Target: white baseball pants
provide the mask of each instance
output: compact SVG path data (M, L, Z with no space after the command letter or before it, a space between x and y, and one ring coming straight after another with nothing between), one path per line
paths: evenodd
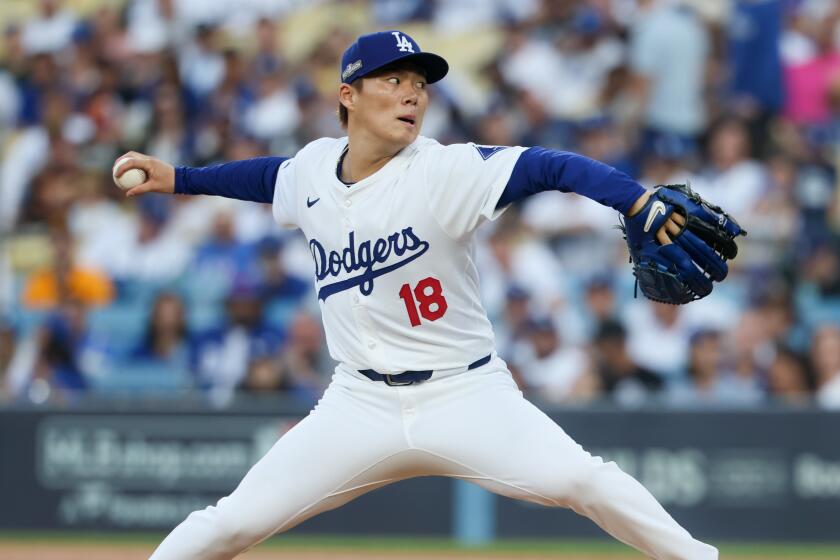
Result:
M414 476L440 475L468 480L499 494L544 505L567 507L589 518L614 537L655 559L705 560L718 558L718 550L693 538L659 504L643 486L612 463L590 455L547 416L523 398L502 360L496 357L486 365L462 373L438 372L427 382L397 388L373 381L340 364L328 389L312 412L279 440L247 474L235 491L214 505L193 513L170 533L153 554L151 560L218 560L231 558L271 536L287 530L317 514L338 507L371 490Z

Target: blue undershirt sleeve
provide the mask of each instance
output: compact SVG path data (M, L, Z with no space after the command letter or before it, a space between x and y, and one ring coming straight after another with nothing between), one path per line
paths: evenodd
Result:
M267 203L273 203L275 183L280 164L290 158L280 157L260 157L252 159L237 161L200 168L186 167L175 167L175 194L188 194L192 195L207 194L248 201Z
M625 215L633 204L645 191L644 187L627 175L608 165L575 153L551 150L539 147L532 147L523 152L516 163L506 186L495 207L502 208L518 200L546 190L559 190L563 192L574 192L611 207Z

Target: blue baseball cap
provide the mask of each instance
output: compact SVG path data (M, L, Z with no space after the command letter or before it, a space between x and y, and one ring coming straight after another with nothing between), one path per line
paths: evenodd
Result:
M401 60L410 60L425 70L427 83L433 83L438 81L446 75L449 67L447 62L440 56L432 53L422 52L416 41L406 34L397 30L391 30L362 35L345 51L342 57L340 71L340 82L349 84L393 62Z

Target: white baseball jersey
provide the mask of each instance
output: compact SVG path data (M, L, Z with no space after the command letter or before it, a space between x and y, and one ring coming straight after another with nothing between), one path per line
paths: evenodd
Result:
M315 265L315 282L331 354L339 363L329 386L313 411L280 439L248 473L234 491L214 505L193 513L169 534L152 555L152 560L228 560L273 534L289 530L309 518L390 483L418 476L448 476L475 483L493 492L547 506L567 506L591 518L606 531L655 559L717 560L717 549L697 540L675 522L644 487L611 463L589 454L547 416L524 398L502 359L496 357L465 373L463 367L493 352L493 334L479 299L472 233L482 221L498 217L497 202L523 149L467 145L443 146L422 136L376 173L349 188L336 177L336 167L347 139L322 139L308 145L278 170L273 206L274 218L283 225L300 227L308 238ZM394 374L407 370L438 370L424 382L397 386L371 380L359 368Z
M373 369L381 373L398 373L408 370L444 369L462 367L493 352L493 333L480 299L472 233L483 221L500 216L497 203L523 147L489 147L466 144L445 146L421 136L376 173L349 187L337 178L337 163L348 142L346 138L316 140L281 165L277 177L273 205L274 218L285 227L299 227L307 238L315 265L315 284L331 357L356 369Z

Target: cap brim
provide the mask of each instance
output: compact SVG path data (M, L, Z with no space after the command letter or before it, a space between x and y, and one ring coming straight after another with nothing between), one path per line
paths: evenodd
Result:
M426 52L405 55L385 62L375 67L369 68L366 72L355 75L349 82L345 80L344 83L351 83L358 79L366 77L389 65L405 61L410 61L418 65L425 71L426 77L426 82L430 84L441 80L448 72L449 66L445 59L438 55Z
M404 57L399 59L400 61L407 60L414 62L424 69L426 73L426 80L429 84L434 83L442 79L448 72L449 66L445 59L439 55L427 52L421 52Z

